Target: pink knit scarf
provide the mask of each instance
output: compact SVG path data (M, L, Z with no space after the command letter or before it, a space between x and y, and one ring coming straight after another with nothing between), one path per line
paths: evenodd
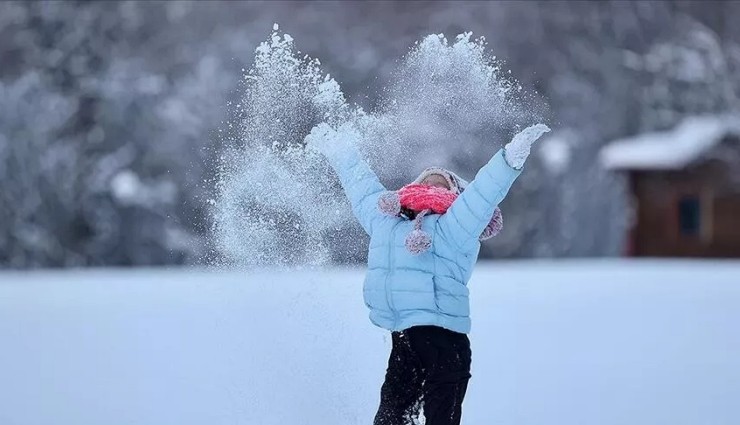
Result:
M409 209L418 213L424 210L429 210L436 214L444 214L458 197L456 193L446 189L434 186L419 184L410 184L399 189L398 194L401 207Z
M398 217L404 215L409 219L414 220L414 228L406 238L405 245L411 253L417 255L429 250L432 244L431 236L422 230L422 221L424 216L428 214L445 214L459 195L447 189L427 185L412 183L394 192L387 192L381 195L378 200L378 209L386 214ZM491 218L479 238L481 241L491 238L500 232L503 224L500 208L496 208ZM414 213L412 214L405 214L404 209Z

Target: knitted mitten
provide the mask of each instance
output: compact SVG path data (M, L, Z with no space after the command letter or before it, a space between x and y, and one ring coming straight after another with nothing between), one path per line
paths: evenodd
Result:
M507 163L513 168L518 170L522 169L523 165L530 153L531 145L545 133L549 132L550 128L543 124L536 124L525 129L515 135L511 142L506 144L504 150L504 156Z

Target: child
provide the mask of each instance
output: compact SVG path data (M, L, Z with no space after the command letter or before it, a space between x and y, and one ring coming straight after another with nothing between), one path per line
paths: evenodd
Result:
M531 126L519 133L482 168L470 184L448 170L435 167L426 169L414 182L395 193L387 191L353 146L358 135L348 123L335 130L326 124L319 124L306 138L307 147L322 153L334 168L351 203L354 214L370 237L368 268L363 290L365 303L370 310L370 320L376 325L392 332L392 349L374 425L409 425L423 407L426 425L460 425L461 409L470 374L471 352L467 334L470 330L468 283L480 249L480 241L500 230L501 218L497 208L520 173L532 144L550 128L542 124Z

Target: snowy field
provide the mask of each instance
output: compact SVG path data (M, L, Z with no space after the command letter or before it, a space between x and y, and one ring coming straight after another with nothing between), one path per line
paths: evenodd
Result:
M362 269L292 272L228 272L192 270L80 271L64 272L0 273L0 425L226 425L371 425L390 342L385 332L370 325L361 296ZM740 425L740 262L631 262L627 261L539 262L480 264L471 283L473 318L473 375L465 405L464 425Z

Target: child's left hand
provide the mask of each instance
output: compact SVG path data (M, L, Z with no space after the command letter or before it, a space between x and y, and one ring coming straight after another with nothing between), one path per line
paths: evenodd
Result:
M531 145L541 137L545 133L550 132L550 128L546 125L542 124L537 124L528 127L515 135L511 142L507 143L504 149L507 163L512 167L516 169L521 169L523 166L530 152Z

